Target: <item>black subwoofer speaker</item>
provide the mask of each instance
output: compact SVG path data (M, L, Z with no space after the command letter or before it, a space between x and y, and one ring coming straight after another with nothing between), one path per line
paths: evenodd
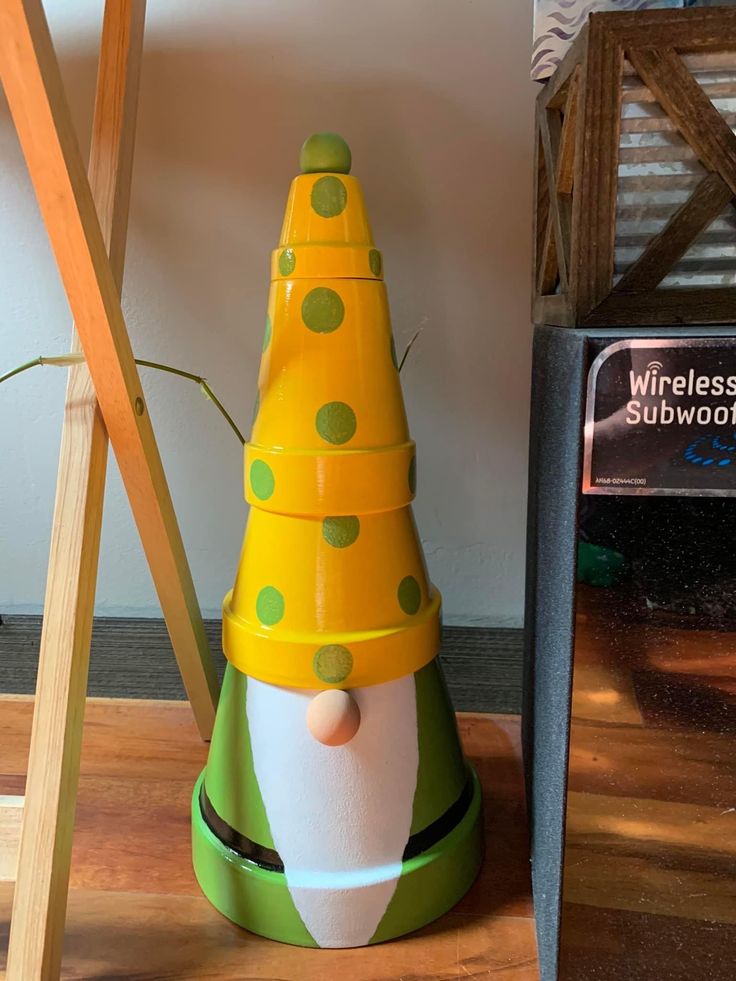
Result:
M598 330L535 328L528 534L524 741L532 846L532 870L542 981L731 981L736 975L736 361L736 333L732 327Z

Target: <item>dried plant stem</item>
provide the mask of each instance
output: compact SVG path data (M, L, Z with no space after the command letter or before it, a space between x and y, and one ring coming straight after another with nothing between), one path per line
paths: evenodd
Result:
M173 374L194 381L199 387L203 395L217 407L239 440L241 444L245 444L245 439L234 421L210 387L206 379L193 373L167 365L142 359L135 359L136 364ZM84 358L81 353L70 353L65 355L50 357L41 356L31 361L25 363L0 376L0 384L25 371L37 366L50 365L58 367L65 367L82 362Z
M407 345L398 368L399 372L402 370L412 347L417 340L423 329L421 326L415 333Z

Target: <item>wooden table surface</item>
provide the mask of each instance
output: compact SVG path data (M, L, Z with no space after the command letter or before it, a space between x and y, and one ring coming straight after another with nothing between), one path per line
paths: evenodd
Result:
M237 979L241 981L422 981L497 976L522 981L536 981L538 974L532 910L518 719L512 716L459 715L460 728L466 752L477 767L484 790L487 853L484 868L474 887L455 909L420 932L377 947L338 951L294 948L259 938L233 925L214 910L200 892L191 869L189 805L192 787L205 761L208 748L199 739L187 702L90 699L87 706L62 978L69 979L198 979ZM0 795L23 794L33 703L31 696L0 696ZM4 975L13 883L0 881L0 972Z

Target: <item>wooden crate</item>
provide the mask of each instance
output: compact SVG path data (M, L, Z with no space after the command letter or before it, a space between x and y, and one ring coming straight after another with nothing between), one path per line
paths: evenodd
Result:
M537 179L535 209L534 322L573 326L736 323L736 8L595 13L537 100Z

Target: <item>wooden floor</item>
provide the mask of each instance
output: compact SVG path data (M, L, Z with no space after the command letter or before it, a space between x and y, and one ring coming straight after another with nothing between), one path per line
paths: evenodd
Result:
M217 913L201 895L191 870L189 808L191 788L206 759L206 747L198 738L187 703L178 702L90 699L87 708L63 973L64 979L128 979L138 981L229 979L244 981L439 981L497 976L522 981L536 981L538 974L530 889L526 822L524 813L518 718L514 716L460 715L460 725L466 751L477 767L485 793L487 855L483 872L469 894L452 912L415 935L377 947L343 951L304 950L264 940L235 927ZM0 696L0 796L23 794L32 709L30 696ZM13 883L0 880L0 975L4 975Z

